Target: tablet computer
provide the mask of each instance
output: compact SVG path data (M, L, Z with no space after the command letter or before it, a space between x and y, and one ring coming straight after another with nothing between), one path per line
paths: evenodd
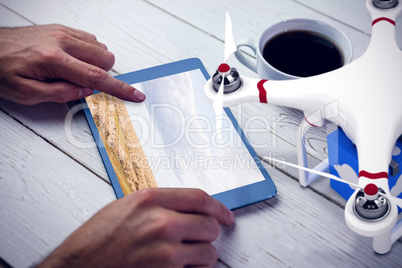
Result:
M204 95L204 84L210 78L200 59L193 58L116 76L120 80L132 85L146 94L146 100L142 103L135 103L121 100L106 94L98 92L82 100L85 114L116 195L119 198L145 187L171 187L200 188L224 204L231 210L274 197L276 193L276 188L267 171L264 167L229 108L224 108L225 113L222 118L216 118L213 108ZM218 119L222 120L221 138L217 134L216 123Z

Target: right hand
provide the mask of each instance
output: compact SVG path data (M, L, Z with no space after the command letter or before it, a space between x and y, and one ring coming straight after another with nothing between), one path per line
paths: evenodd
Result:
M217 252L211 243L220 235L220 224L231 225L234 221L234 214L221 203L202 191L197 189L148 188L140 190L114 202L102 209L77 230L38 267L68 266L73 267L85 267L89 266L104 267L176 267L195 266L210 267L214 265L217 260Z

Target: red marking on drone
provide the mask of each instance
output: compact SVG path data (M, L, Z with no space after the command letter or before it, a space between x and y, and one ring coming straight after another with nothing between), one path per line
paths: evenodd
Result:
M373 26L377 23L381 21L386 21L394 25L395 27L395 21L385 17L381 17L376 19L372 22L372 26Z
M267 103L267 93L263 85L265 85L263 84L269 80L260 80L257 85L257 87L259 91L259 98L261 103Z
M226 73L226 72L230 71L230 66L228 64L224 63L223 62L220 66L219 64L218 71L218 72L222 73Z
M363 170L359 172L359 177L363 177L361 176L371 179L376 179L387 178L388 180L388 174L387 172L373 173L371 173Z
M370 196L376 195L378 192L378 188L375 184L369 183L371 184L367 184L364 189L364 193Z
M313 124L308 121L306 117L304 117L305 121L309 124L314 127L320 127L318 126Z

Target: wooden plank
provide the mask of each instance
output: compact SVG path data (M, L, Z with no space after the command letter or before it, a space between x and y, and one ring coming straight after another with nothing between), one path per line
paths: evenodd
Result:
M100 2L92 1L70 1L66 2L42 0L21 5L20 1L14 1L2 0L1 3L37 24L58 23L88 31L97 35L99 40L106 43L109 48L116 56L116 69L120 72L127 72L192 57L201 57L206 55L201 51L213 51L214 44L219 42L208 34L200 31L176 18L142 1L127 1L121 4L107 1ZM203 40L197 43L193 40Z
M74 159L78 162L85 166L104 180L109 183L109 179L101 159L84 114L81 109L77 109L77 111L72 119L68 119L69 109L67 104L45 103L32 106L19 105L5 100L0 100L0 109L19 121L25 126ZM72 136L67 136L68 130L72 132Z
M351 0L347 1L341 0L335 0L331 1L331 5L328 4L328 2L317 0L293 0L296 2L306 6L312 9L325 15L357 29L358 29L366 34L371 35L371 28L370 17L365 7L366 4L366 0ZM400 18L396 23L396 36L397 42L400 48L402 47L402 33L399 29L402 27L402 21Z
M368 13L366 9L366 0L356 0L350 1L338 0L332 0L330 4L317 0L292 0L297 3L298 3L318 12L323 14L340 22L351 26L367 34L371 34L371 27L370 18Z
M0 219L0 256L13 266L20 267L27 267L43 258L59 244L73 231L103 206L116 199L111 187L89 171L27 129L21 127L19 123L0 111L0 147L2 152L0 156Z
M16 27L30 25L31 23L26 19L20 16L14 12L4 6L0 4L0 15L1 13L0 19L0 23L1 27Z
M360 29L356 30L355 25L351 26L344 22L344 17L343 12L331 13L332 16L328 16L305 5L304 1L300 3L288 0L279 1L271 0L258 0L250 2L245 2L241 0L225 1L204 1L201 3L195 0L188 1L184 4L179 1L168 2L161 0L146 0L171 14L182 19L188 23L223 40L224 38L224 15L226 10L230 13L233 23L233 29L235 40L246 38L257 40L260 34L271 25L284 20L296 18L307 18L320 20L333 25L339 28L345 32L351 40L354 50L354 58L360 57L367 47L369 42L369 36L361 31ZM322 1L321 5L325 5L329 9L338 7L337 3L328 4L328 2ZM365 12L362 20L366 19L367 16ZM360 11L355 17L361 15ZM359 10L357 5L355 10ZM347 14L352 14L350 10Z

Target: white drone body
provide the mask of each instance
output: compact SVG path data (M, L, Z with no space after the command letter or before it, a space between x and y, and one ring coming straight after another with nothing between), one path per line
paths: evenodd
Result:
M378 253L383 254L389 252L392 244L402 235L402 221L398 221L398 211L397 206L401 206L401 199L391 196L388 183L388 170L392 155L392 151L402 131L402 53L396 42L395 29L395 22L402 13L402 3L398 3L395 7L387 9L380 9L373 4L373 0L367 0L366 6L372 19L372 35L370 44L363 56L349 64L330 72L311 77L282 81L262 80L241 76L242 85L239 89L231 93L223 94L222 101L224 107L236 105L240 102L258 102L285 106L298 109L304 112L305 117L299 128L297 135L298 161L300 166L307 167L307 161L304 138L305 134L311 126L321 127L326 118L341 127L348 137L357 146L359 173L358 187L347 202L345 209L345 220L350 229L360 235L373 238L373 249ZM389 200L389 211L379 219L373 220L362 219L355 211L356 196L363 188L366 199L372 199L382 195ZM307 186L320 176L311 176L308 171L300 169L299 180L302 186ZM205 85L205 95L212 103L217 98L217 92L213 87L212 78ZM324 171L328 170L328 164L324 162L314 169ZM227 73L227 64L222 64L219 68ZM220 72L222 76L227 75Z

